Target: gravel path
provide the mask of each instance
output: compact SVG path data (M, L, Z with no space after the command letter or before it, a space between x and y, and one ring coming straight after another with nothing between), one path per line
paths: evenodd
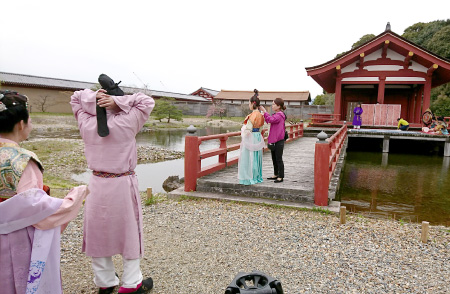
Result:
M285 293L450 293L450 229L442 227L430 227L430 242L423 244L420 240L420 224L404 224L388 220L369 219L349 214L346 225L340 225L338 216L309 211L254 205L245 205L229 202L202 200L185 200L180 202L165 200L151 206L143 206L146 256L141 263L144 276L152 276L155 282L154 294L199 294L222 293L240 271L249 272L253 270L259 270L281 281ZM82 212L67 228L62 238L62 261L63 286L65 293L96 293L89 259L80 252L82 237ZM121 262L117 255L115 261L119 275Z

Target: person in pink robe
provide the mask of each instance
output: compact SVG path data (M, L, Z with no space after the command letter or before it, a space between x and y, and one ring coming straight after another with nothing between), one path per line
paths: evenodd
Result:
M137 179L134 170L137 164L137 150L135 136L141 129L148 118L155 104L154 100L150 97L141 93L131 95L117 96L108 95L104 89L96 91L87 89L73 93L71 100L71 106L79 127L80 132L85 144L85 154L89 168L94 172L89 182L90 195L85 204L83 241L82 250L91 257L94 274L94 282L99 288L99 293L112 293L120 281L116 275L112 257L118 254L122 255L123 264L122 285L119 289L119 293L144 293L150 290L153 285L151 277L144 280L140 268L140 259L144 255L142 211ZM109 135L102 137L98 134L96 112L96 104L107 109L107 126L109 130Z
M60 234L67 225L69 221L76 217L83 202L88 192L87 186L80 186L72 189L64 199L53 198L47 195L43 188L43 170L38 158L34 153L19 147L19 143L28 138L32 125L27 109L28 101L26 96L10 91L0 91L0 288L0 292L8 294L23 293L62 293L62 287L60 269Z

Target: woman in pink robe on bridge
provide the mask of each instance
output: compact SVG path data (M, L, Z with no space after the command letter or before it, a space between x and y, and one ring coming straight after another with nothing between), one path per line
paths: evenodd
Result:
M42 293L62 293L62 287L60 269L60 234L70 220L76 217L88 191L86 186L80 186L72 189L64 199L50 197L43 189L43 168L38 158L34 153L19 147L19 143L27 139L32 127L27 108L28 100L26 96L10 91L0 91L0 292L5 294Z
M90 196L85 203L83 244L82 249L88 256L92 257L92 264L94 272L94 282L99 288L99 293L112 293L119 283L111 256L118 254L122 255L123 265L122 286L118 293L144 293L154 285L151 278L144 280L140 268L140 258L144 255L141 200L138 188L137 178L134 171L137 164L137 152L135 136L141 129L148 118L155 104L152 98L141 93L131 95L119 96L108 95L104 89L97 91L87 89L73 93L70 103L85 144L85 153L88 166L94 172L89 183ZM101 137L98 132L96 104L107 109L107 127L109 135Z

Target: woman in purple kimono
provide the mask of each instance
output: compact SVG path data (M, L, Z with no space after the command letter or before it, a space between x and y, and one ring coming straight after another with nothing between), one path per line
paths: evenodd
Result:
M26 96L10 91L0 91L0 292L10 294L21 293L62 293L62 287L60 269L60 234L70 220L76 217L88 191L86 186L82 186L72 189L64 199L50 197L43 189L43 168L38 158L34 153L19 147L19 143L27 139L32 127L27 108L28 100Z
M124 95L121 89L107 75L101 75L99 81L104 88L97 91L87 89L75 92L71 98L71 106L79 127L81 136L85 144L85 154L89 168L94 172L89 183L90 195L85 204L83 241L82 250L88 256L92 257L92 265L94 273L94 282L99 288L99 293L112 293L120 281L115 272L112 256L121 254L123 263L122 285L117 293L147 293L154 286L151 277L144 280L140 268L140 259L144 255L142 210L137 178L134 171L137 164L137 150L135 136L141 129L148 118L155 104L154 100L150 97L141 93L130 95ZM105 125L101 126L102 119L96 116L101 114L97 106L106 109Z
M363 108L362 110L361 105L359 102L355 108L354 107L353 114L354 112L353 123L354 129L360 129L360 127L362 124L361 114L363 113Z

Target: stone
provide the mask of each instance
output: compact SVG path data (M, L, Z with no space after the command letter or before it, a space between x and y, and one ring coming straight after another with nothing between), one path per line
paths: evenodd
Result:
M182 186L179 176L170 176L162 183L163 188L166 192L170 192Z

